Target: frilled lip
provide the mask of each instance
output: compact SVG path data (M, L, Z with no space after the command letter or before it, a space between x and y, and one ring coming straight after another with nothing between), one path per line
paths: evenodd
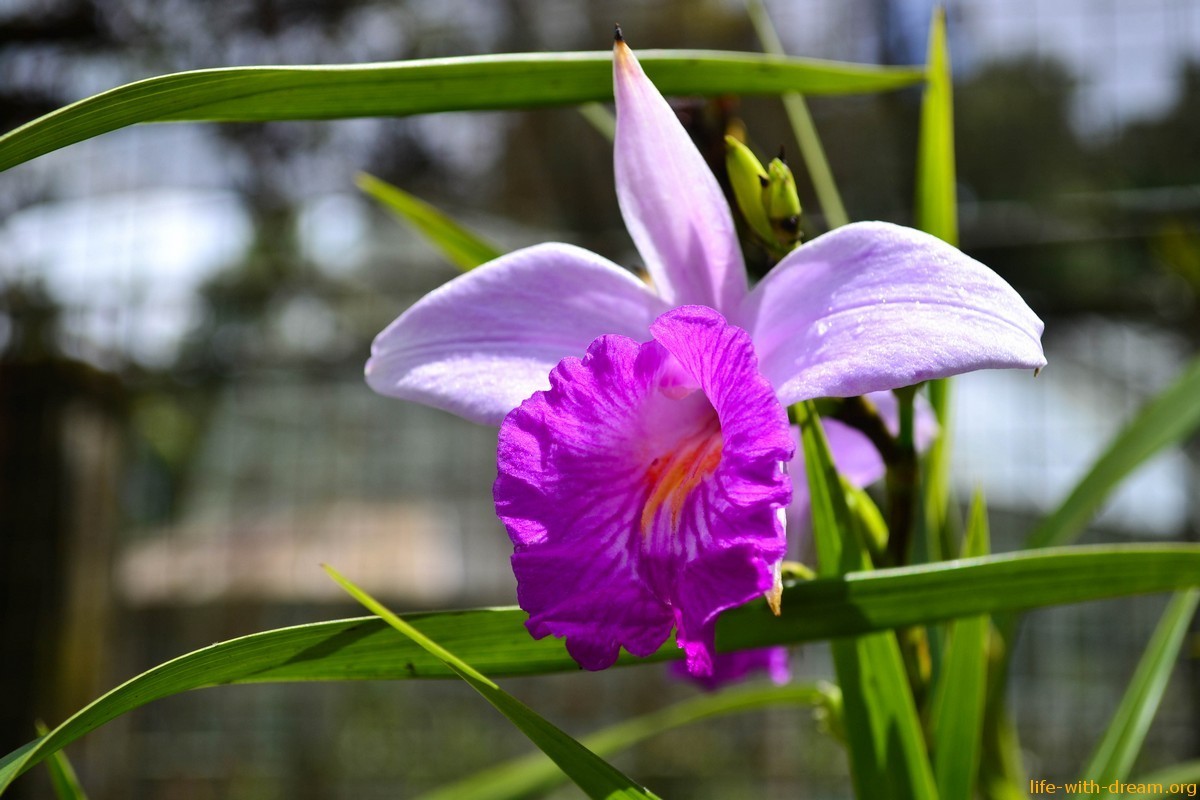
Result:
M692 670L704 675L711 669L713 625L719 612L757 597L773 584L772 565L784 556L785 538L777 513L790 499L790 482L782 467L794 450L785 411L760 373L749 336L707 307L689 306L669 311L651 325L652 340L641 344L620 335L597 338L583 359L567 358L552 370L549 389L535 393L503 421L498 442L498 475L494 490L497 512L514 543L513 567L518 581L518 602L530 615L527 625L534 636L564 636L570 653L587 669L610 666L622 646L640 656L658 649L675 626Z

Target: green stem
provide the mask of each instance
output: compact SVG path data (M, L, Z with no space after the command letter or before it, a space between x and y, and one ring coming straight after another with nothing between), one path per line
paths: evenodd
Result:
M849 220L814 122L803 96L797 92L788 92L780 96L797 141L802 158L829 227L834 228L847 224ZM765 52L774 55L786 55L780 40L761 0L747 0L747 12Z
M904 433L905 404L907 408L907 443L892 436L875 407L864 397L845 398L833 417L864 434L878 450L887 469L886 486L888 497L888 540L886 566L900 566L906 564L914 514L917 477L917 462L912 436L912 406L915 387L900 390L901 428ZM906 391L909 396L907 401L903 398Z

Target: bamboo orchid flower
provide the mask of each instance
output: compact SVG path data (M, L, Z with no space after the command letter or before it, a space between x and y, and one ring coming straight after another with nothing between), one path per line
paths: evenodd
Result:
M1008 284L986 267L928 234L879 221L846 225L794 249L757 287L749 289L733 220L718 183L669 107L619 36L613 61L617 120L614 161L620 211L649 274L651 286L599 255L565 244L543 244L514 252L455 279L420 300L377 336L366 369L368 383L378 392L435 406L480 423L501 425L495 500L513 543L519 600L534 636L566 636L569 652L587 669L611 665L622 646L640 656L658 649L674 627L694 675L712 674L714 622L720 611L769 590L785 545L782 514L791 494L784 464L795 454L783 406L821 396L853 396L985 368L1037 369L1045 363L1040 343L1042 323Z

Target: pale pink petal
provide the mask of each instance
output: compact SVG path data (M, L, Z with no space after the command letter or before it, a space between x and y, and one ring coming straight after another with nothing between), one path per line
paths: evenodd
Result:
M645 75L635 56L622 41L617 41L614 53L614 79L617 116L614 156L617 193L623 218L659 294L672 305L700 304L728 312L747 294L745 270L730 209L717 181L666 101Z
M845 225L802 246L785 258L747 297L734 320L752 332L763 370L785 404L822 396L852 396L986 368L1036 369L1046 364L1040 342L1043 325L1012 287L990 269L936 238L918 231L880 221Z
M582 356L591 341L604 334L622 334L639 340L648 338L649 325L667 306L631 273L586 250L563 244L543 244L510 253L453 280L422 298L376 337L366 369L367 383L379 393L431 405L480 423L499 425L505 415L533 393L549 387L547 374L563 357Z

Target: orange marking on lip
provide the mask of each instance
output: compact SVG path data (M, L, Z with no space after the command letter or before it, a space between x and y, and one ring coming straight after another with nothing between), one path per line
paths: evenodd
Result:
M641 526L643 534L647 534L660 509L665 505L670 511L672 528L677 530L684 503L689 494L704 480L712 475L720 464L723 450L723 439L718 431L678 448L675 452L666 454L655 459L646 474L647 484L653 487L641 514Z

